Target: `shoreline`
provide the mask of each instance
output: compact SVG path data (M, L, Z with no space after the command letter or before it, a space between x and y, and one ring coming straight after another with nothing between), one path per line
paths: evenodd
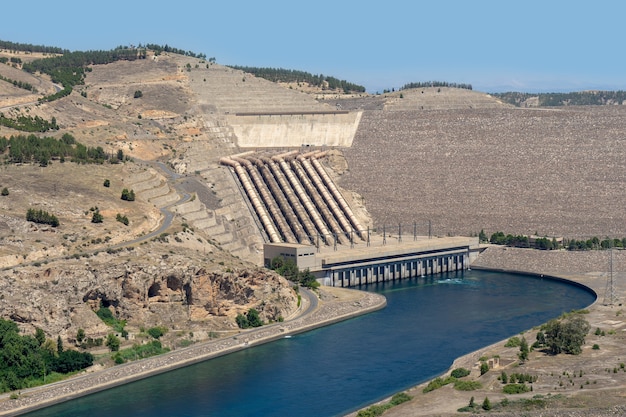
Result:
M459 391L449 386L427 393L421 391L435 377L402 391L412 396L411 400L386 410L384 417L415 417L426 416L451 417L465 414L457 410L467 405L470 396L475 396L479 400L487 396L494 404L504 399L512 401L540 397L563 396L567 399L553 407L523 411L529 417L550 416L570 416L569 411L575 410L582 413L577 415L609 416L622 415L626 408L626 379L621 374L609 373L603 377L604 368L613 361L623 361L621 337L612 342L607 339L600 340L590 331L586 338L582 355L561 355L551 356L538 353L518 368L520 372L528 372L542 375L542 383L535 383L534 391L523 394L511 395L502 393L502 384L497 378L501 370L510 371L516 362L519 349L505 347L507 338L455 358L448 369L438 376L446 378L454 368L463 367L471 370L470 380L481 382L483 388L469 392ZM606 286L608 271L598 268L598 261L604 258L603 252L574 252L548 251L540 252L523 249L492 247L482 254L471 268L476 269L529 275L536 279L553 279L577 286L593 293L596 298L589 306L585 307L592 330L599 327L626 330L626 321L619 318L623 304L604 304L600 297ZM584 370L585 378L597 378L592 385L561 387L557 379L563 370ZM496 356L513 361L481 376L476 364L481 356ZM626 251L620 251L615 262L621 268L617 271L626 271ZM391 396L343 416L355 417L358 412L376 404L387 404ZM518 416L522 411L502 409L495 412L500 416ZM623 300L626 295L623 285L617 285L618 300ZM534 336L534 328L525 330L519 334ZM601 350L594 351L592 346L596 341L602 345ZM576 402L570 406L568 400Z
M462 355L454 359L449 367L441 374L394 394L403 393L401 392L410 393L419 392L431 381L437 377L445 378L453 369L464 366L469 362L477 362L479 358L486 352L497 349L505 344L508 338L506 338ZM545 274L534 272L526 272L518 270L508 270L504 268L484 266L476 266L471 269L522 275L531 277L535 279L545 279L563 282L583 289L593 294L596 298L590 305L584 308L592 308L597 304L599 299L598 292L591 286L575 280L573 277L568 278L551 274ZM359 411L364 410L376 404L386 404L392 399L393 395L352 412L342 417L356 417ZM393 417L393 408L385 412L386 416ZM524 333L528 332L527 329Z
M201 342L185 348L175 350L162 355L139 360L89 373L83 373L65 380L21 391L18 399L10 399L11 392L0 395L0 416L17 416L94 393L215 358L277 340L289 335L295 335L379 310L386 306L386 298L382 295L355 290L338 289L325 287L323 289L333 295L334 299L329 301L319 300L319 304L312 312L306 312L295 318L284 322L267 325L224 338Z
M221 339L203 342L159 356L125 364L88 374L84 374L60 382L23 391L19 399L10 401L8 392L0 396L0 416L20 415L93 393L214 358L276 340L288 335L298 334L381 309L386 306L386 299L381 295L363 292L358 290L334 287L321 287L330 293L333 300L319 300L319 305L312 311L308 311L304 308L300 315L285 322L272 324ZM605 277L588 271L549 271L545 273L538 272L530 266L526 272L521 265L506 268L488 261L471 268L529 275L536 279L551 279L563 281L583 288L595 294L596 300L587 307L594 311L601 310L599 295L605 282ZM455 358L447 371L441 375L446 375L455 367L472 363L482 354L489 351L501 350L506 339L502 340ZM423 405L415 402L415 398L411 402L402 404L389 410L384 414L390 417L429 415L415 411ZM441 416L454 415L456 410L448 410L455 402L450 401L436 405L430 404L430 412ZM403 391L421 397L421 389L429 380ZM87 380L91 383L88 387L72 390L70 386ZM352 295L347 298L331 294L336 292ZM366 406L388 402L388 398ZM358 409L344 417L356 416ZM109 378L101 384L96 380ZM110 373L119 374L114 376L106 375Z

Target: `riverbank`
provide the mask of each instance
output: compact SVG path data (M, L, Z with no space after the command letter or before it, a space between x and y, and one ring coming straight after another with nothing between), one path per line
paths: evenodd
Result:
M378 294L340 288L322 287L319 292L320 296L318 300L303 296L304 303L300 315L285 321L242 332L235 336L198 343L189 347L172 351L166 354L92 372L84 372L67 380L27 390L23 390L17 399L10 399L10 393L0 395L0 416L15 416L124 384L248 348L292 335L304 332L381 309L386 306L386 299Z
M385 417L437 416L441 417L466 416L471 413L461 413L457 410L468 405L472 396L479 407L487 397L495 408L488 415L503 417L523 414L530 417L563 416L591 416L602 417L626 415L626 373L620 365L626 361L624 348L626 325L621 303L626 297L624 281L626 277L626 251L614 251L612 260L613 266L613 292L617 299L614 303L604 302L609 280L609 251L572 252L560 251L542 251L496 247L490 247L482 253L472 267L550 275L587 287L596 292L598 298L589 308L585 317L592 326L581 355L561 355L551 356L539 351L530 352L530 360L520 365L517 356L519 348L506 348L504 340L465 355L455 360L450 370L461 367L472 370L468 379L481 383L481 388L474 391L459 391L448 385L428 393L422 393L428 381L405 391L414 398L383 413ZM532 392L516 395L507 395L502 392L502 383L498 378L502 372L529 374L538 376ZM499 364L484 375L480 376L479 361L480 357L499 358ZM530 329L522 334L531 345L534 341L537 329ZM598 328L603 334L595 334ZM503 402L510 404L502 407Z

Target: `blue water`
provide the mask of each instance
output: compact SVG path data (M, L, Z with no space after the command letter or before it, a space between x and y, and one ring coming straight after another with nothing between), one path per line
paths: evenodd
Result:
M475 270L462 273L364 286L360 289L382 293L387 297L388 306L383 310L330 326L239 352L34 412L27 416L213 416L217 417L266 416L336 416L343 415L445 372L455 358L523 331L573 309L583 308L594 302L594 295L580 288L551 280Z

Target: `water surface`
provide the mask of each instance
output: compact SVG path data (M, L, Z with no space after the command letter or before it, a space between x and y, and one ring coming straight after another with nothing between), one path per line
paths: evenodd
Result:
M318 417L343 415L443 373L457 357L511 336L571 310L586 307L596 298L584 289L561 282L518 275L473 270L459 273L364 286L360 289L383 293L389 302L386 309L343 322L132 383L31 413L27 416L194 416L229 417L256 416L305 416Z

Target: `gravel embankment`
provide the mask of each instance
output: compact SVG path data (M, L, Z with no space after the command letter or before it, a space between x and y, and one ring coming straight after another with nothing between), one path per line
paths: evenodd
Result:
M358 192L365 200L365 205L378 226L403 224L407 227L415 222L431 221L435 235L470 235L484 230L489 234L498 231L515 234L534 234L575 238L595 236L626 237L626 224L618 212L626 203L626 106L590 106L546 109L473 109L437 111L365 111L351 148L342 150L350 168L339 180L340 187Z

